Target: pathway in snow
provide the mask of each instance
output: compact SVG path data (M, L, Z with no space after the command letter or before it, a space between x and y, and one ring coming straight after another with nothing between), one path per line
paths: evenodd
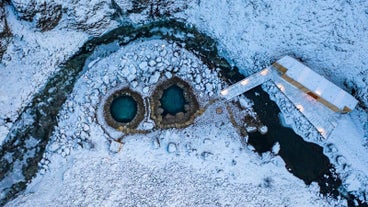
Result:
M232 99L237 96L254 88L264 83L272 78L272 74L271 74L269 69L267 68L261 71L250 76L236 83L221 91L221 95L228 100Z

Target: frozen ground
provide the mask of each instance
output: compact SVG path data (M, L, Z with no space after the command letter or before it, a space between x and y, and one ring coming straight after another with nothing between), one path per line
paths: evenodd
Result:
M308 187L285 170L283 161L277 156L267 155L261 159L250 150L241 148L240 137L228 122L228 116L210 113L212 107L192 126L183 130L153 131L146 135L128 136L120 152L116 154L109 152L109 137L92 116L97 108L81 108L82 103L98 104L100 96L108 92L108 88L90 91L82 84L97 87L107 79L107 84L114 84L110 72L119 70L117 68L81 78L96 78L98 81L80 81L61 112L59 125L42 163L40 172L23 195L7 206L11 206L84 205L117 205L121 202L133 205L147 205L151 204L184 205L234 205L260 205L329 206L334 204L318 197L318 187L313 185ZM364 40L368 35L368 1L362 1L276 1L272 2L260 0L249 1L201 0L174 4L185 10L173 15L184 19L217 40L224 56L234 61L246 76L261 69L286 54L300 58L309 66L336 84L350 92L353 87L363 104L367 105L367 59L368 43ZM66 11L56 28L45 32L35 30L34 23L19 19L10 7L6 7L6 17L13 37L0 63L0 144L23 107L29 103L33 94L43 86L48 77L85 42L90 34L98 34L117 26L116 20L111 20L113 12L107 3L77 1L75 5L59 2ZM367 192L367 136L368 132L367 111L360 108L340 120L338 128L328 140L309 140L303 120L295 109L289 107L281 97L275 99L289 120L294 129L306 139L323 145L326 154L336 166L348 190ZM147 21L148 14L135 13L126 17L133 22ZM125 12L134 5L129 1L115 1ZM137 82L137 90L150 94L150 88L144 89L144 83ZM200 90L206 91L204 84L197 84ZM208 129L208 136L203 136L203 128Z
M18 21L16 16L12 11L10 7L7 7L7 18L8 24L14 36L8 46L7 50L0 63L0 69L1 73L0 80L0 139L1 144L12 124L18 117L24 107L31 101L32 97L39 89L43 87L45 83L54 72L58 70L58 65L64 62L74 54L78 49L88 38L87 34L75 31L57 30L45 32L33 31L30 24ZM7 123L4 122L7 118Z

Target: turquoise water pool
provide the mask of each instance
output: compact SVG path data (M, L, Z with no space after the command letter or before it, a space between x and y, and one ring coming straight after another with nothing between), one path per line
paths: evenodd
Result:
M131 96L123 95L114 99L112 103L111 102L110 110L111 116L118 122L127 123L133 120L135 116L137 113L137 103Z
M187 103L186 102L184 95L184 90L178 86L177 85L173 85L171 86L165 90L164 89L163 94L161 100L160 98L161 106L164 110L163 115L169 114L174 115L180 112L185 112L185 107L183 106Z

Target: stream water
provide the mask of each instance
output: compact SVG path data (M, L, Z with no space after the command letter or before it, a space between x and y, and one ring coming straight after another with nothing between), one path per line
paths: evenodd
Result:
M118 43L121 47L135 41L156 38L175 42L192 52L211 68L220 68L223 77L229 83L233 83L242 79L243 75L239 73L237 68L232 66L226 59L219 54L215 41L206 35L197 31L194 26L173 20L163 20L136 27L129 25L118 28L107 33L102 36L91 39L69 60L65 63L57 74L49 80L44 89L37 93L30 104L25 108L6 138L6 142L0 147L0 200L0 206L15 197L26 188L27 183L35 176L38 170L38 164L41 159L49 139L57 123L57 115L67 97L71 92L76 81L85 72L88 61L96 48L107 44ZM280 155L286 163L288 169L296 176L302 179L308 184L314 181L319 183L323 195L335 195L339 194L337 190L341 183L328 159L323 153L320 146L305 141L290 129L282 126L277 117L279 110L276 104L270 100L267 94L260 87L245 94L256 103L254 107L264 123L270 128L266 137L256 133L250 137L249 143L253 145L260 154L269 150L275 142L280 142ZM29 148L26 143L30 138L38 141L36 145ZM14 179L14 175L18 175L21 168L21 175ZM106 56L115 51L106 51ZM255 91L261 96L254 96Z
M248 143L255 147L255 148L258 153L262 153L273 150L271 149L277 141L280 145L280 149L279 154L286 164L286 168L293 174L304 181L307 185L314 181L318 183L321 188L321 193L335 196L339 195L338 189L341 185L341 181L335 172L333 167L330 163L329 159L323 153L323 148L316 144L305 141L290 128L282 127L278 114L280 113L278 106L270 99L268 94L262 90L261 86L259 86L246 93L246 96L254 102L254 108L261 120L268 128L268 134L263 135L258 132L249 134L249 138Z

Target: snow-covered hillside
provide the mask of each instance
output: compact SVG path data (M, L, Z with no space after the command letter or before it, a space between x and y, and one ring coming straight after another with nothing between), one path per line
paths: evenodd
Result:
M95 116L99 101L108 91L123 84L132 86L148 96L153 90L145 83L177 73L192 84L205 101L216 95L225 84L199 60L186 50L180 52L185 56L175 57L173 51L183 49L172 43L148 41L123 47L116 54L90 64L93 69L80 79L59 114L57 127L41 163L39 173L22 195L7 206L73 206L77 205L134 206L138 205L157 206L253 206L257 205L278 206L316 206L347 205L343 202L320 197L317 185L307 186L287 171L281 158L269 152L261 157L240 143L241 137L225 112L221 115L214 113L216 107L225 107L224 103L217 103L208 109L194 124L184 129L157 130L146 134L126 136L120 151L112 148L110 136L121 136L121 134L110 134L100 126ZM266 67L284 55L290 55L298 58L311 68L356 97L360 102L356 110L340 120L340 126L328 140L308 140L320 144L342 177L344 187L362 200L367 200L368 166L366 158L368 154L368 1L329 0L323 1L209 0L171 1L138 0L86 1L9 0L0 4L0 146L23 110L31 101L33 97L73 54L89 39L123 25L131 24L139 25L162 18L171 17L187 23L216 40L220 49L219 53L237 66L244 75L249 75ZM285 100L270 92L284 113L288 113L290 123L298 134L308 134L299 127L306 122L298 114L285 106ZM135 77L124 82L114 80L120 73L132 75L130 65L134 65L138 71ZM154 65L140 68L141 55L155 56ZM122 57L128 58L127 69L123 72L119 71ZM156 60L156 55L168 61ZM138 77L147 75L140 82Z

